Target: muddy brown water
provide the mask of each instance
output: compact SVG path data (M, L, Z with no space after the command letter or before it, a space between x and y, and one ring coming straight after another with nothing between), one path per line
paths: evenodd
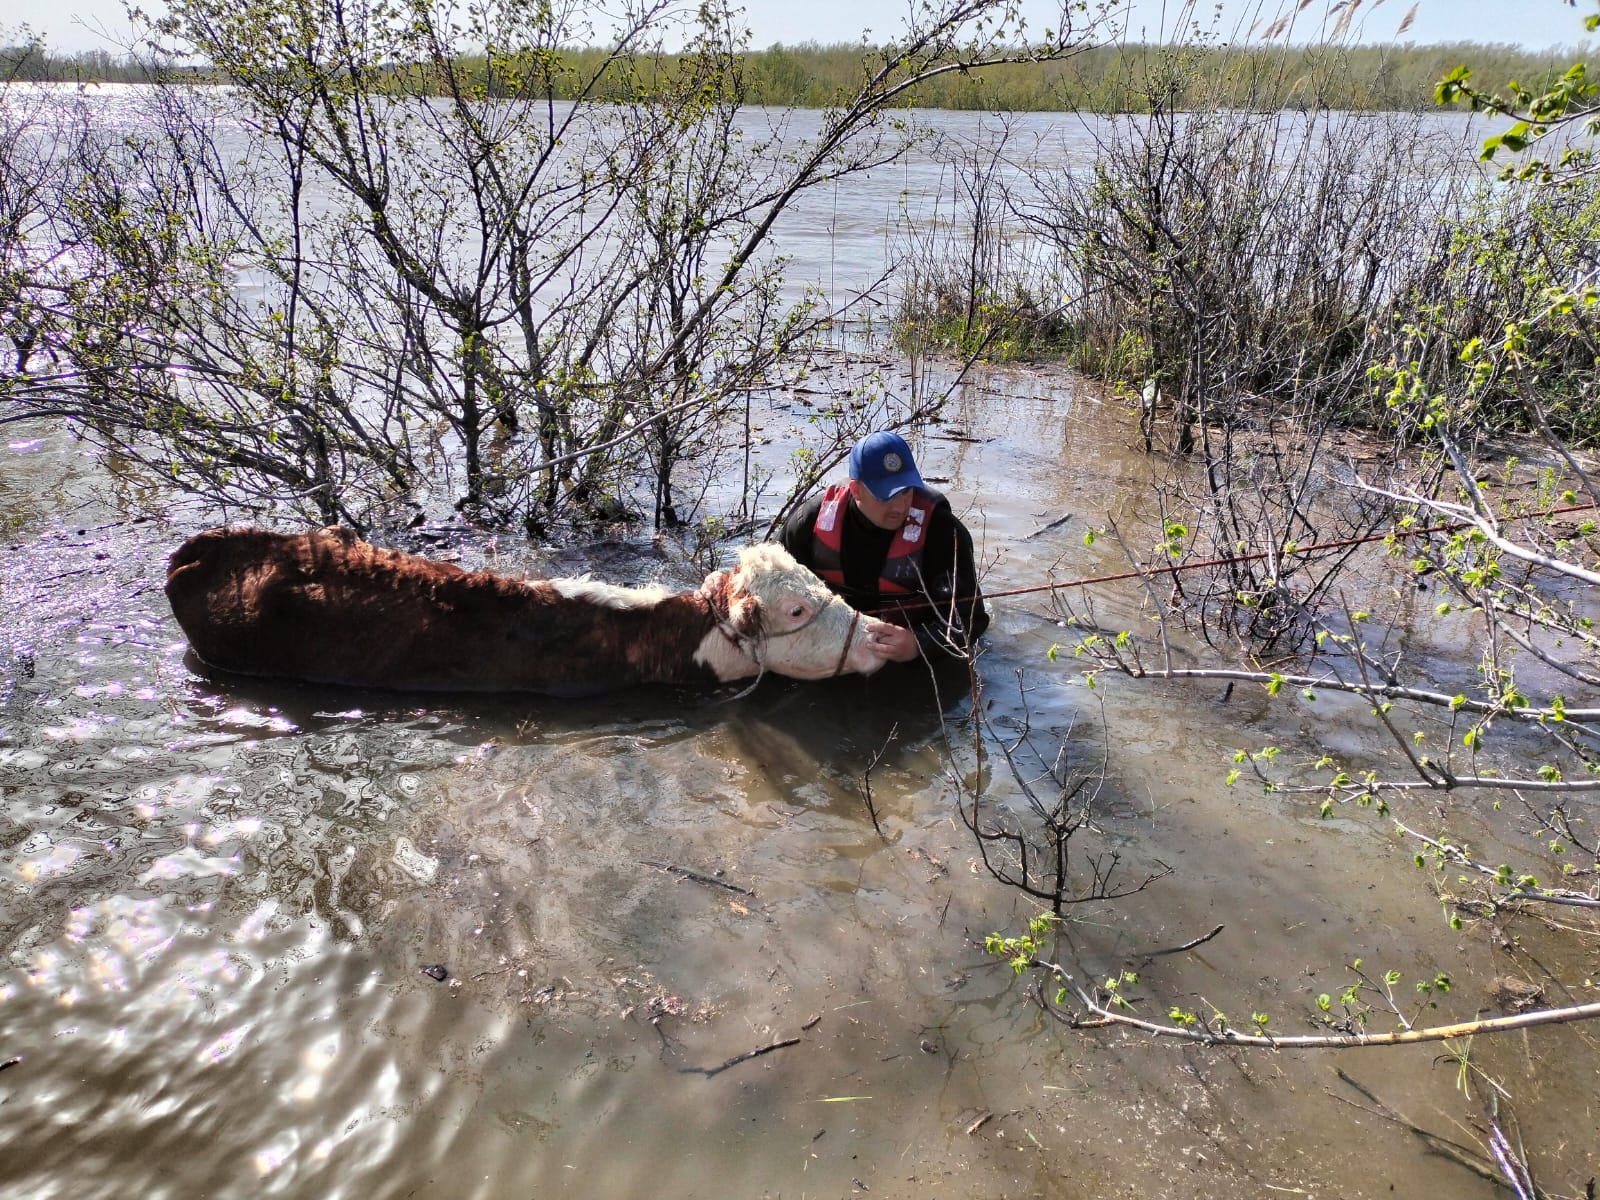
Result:
M972 769L969 698L908 672L810 685L767 679L747 698L659 689L576 701L402 696L210 678L191 663L160 589L165 556L198 520L134 512L140 497L84 498L100 469L69 444L15 435L2 453L4 687L0 695L0 1061L0 1189L27 1197L1041 1197L1496 1196L1502 1189L1456 1161L1456 1147L1481 1154L1486 1085L1436 1045L1318 1055L1207 1050L1055 1025L980 944L988 931L1016 932L1036 907L986 876L955 810L956 787L981 782L988 804L1021 806L1020 788L992 755L981 781ZM1422 873L1376 816L1317 817L1316 800L1223 785L1234 748L1370 742L1354 706L1103 678L1093 691L1046 651L1064 635L1037 596L999 601L980 671L991 742L1026 729L1048 757L1066 737L1073 764L1108 763L1096 853L1120 853L1124 878L1172 870L1132 898L1079 911L1054 953L1092 980L1139 962L1141 1012L1217 1005L1238 1020L1264 1009L1280 1033L1308 1032L1316 996L1345 984L1350 960L1457 980L1436 1019L1466 1019L1491 1008L1485 981L1543 962L1571 982L1595 970L1530 928L1450 931ZM1113 548L1082 543L1086 525L1147 510L1150 472L1120 411L1054 374L1021 371L975 384L918 451L979 532L991 591L1121 568ZM1576 1025L1477 1043L1470 1061L1503 1081L1537 1175L1552 1194L1579 1194L1596 1168L1596 1035ZM552 558L508 538L461 549L464 561L547 570ZM1096 605L1108 625L1136 619L1138 594L1104 589ZM637 555L628 570L688 582L683 562ZM1194 952L1142 959L1221 924L1224 932ZM1518 828L1472 827L1489 859ZM717 1072L729 1058L800 1039ZM882 837L862 800L869 779Z

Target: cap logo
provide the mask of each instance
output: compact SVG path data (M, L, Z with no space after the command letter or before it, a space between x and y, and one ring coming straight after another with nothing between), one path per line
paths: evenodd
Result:
M902 460L898 454L893 452L889 452L884 456L883 463L884 469L888 472L897 472L902 469L903 464Z

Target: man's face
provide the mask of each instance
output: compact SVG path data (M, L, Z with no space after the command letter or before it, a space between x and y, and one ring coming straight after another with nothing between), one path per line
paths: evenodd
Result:
M850 485L852 497L860 510L872 524L887 530L899 530L906 520L914 499L914 491L908 487L886 502L875 498L869 489L858 480L851 480Z

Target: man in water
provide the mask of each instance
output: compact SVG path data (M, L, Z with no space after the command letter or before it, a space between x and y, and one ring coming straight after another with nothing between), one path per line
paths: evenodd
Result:
M947 657L965 654L990 623L976 579L972 538L943 496L929 488L920 476L908 443L896 432L878 431L860 440L850 454L848 483L832 485L794 512L783 525L782 544L856 609L893 623L876 637L872 648L887 661L908 662L925 653Z

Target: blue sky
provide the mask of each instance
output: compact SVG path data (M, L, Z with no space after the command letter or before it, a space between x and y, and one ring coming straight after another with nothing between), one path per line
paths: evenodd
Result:
M1426 43L1467 41L1515 43L1531 49L1576 45L1584 38L1580 16L1596 11L1596 0L1580 0L1576 9L1559 0L1356 0L1358 41L1394 41L1396 30L1415 2L1414 22L1399 40ZM858 40L867 28L880 39L898 32L913 0L747 0L746 18L759 48L775 42L846 42ZM12 30L25 23L57 49L115 48L117 31L126 28L122 0L2 0L0 28ZM1205 28L1215 28L1234 41L1243 37L1254 23L1261 29L1283 9L1294 7L1296 0L1119 0L1129 15L1131 34L1153 40L1199 16ZM1313 0L1296 17L1294 40L1313 38L1335 0ZM1043 0L1024 0L1033 26L1048 26L1058 7ZM147 11L160 10L159 0L143 4ZM110 43L98 31L111 30Z

